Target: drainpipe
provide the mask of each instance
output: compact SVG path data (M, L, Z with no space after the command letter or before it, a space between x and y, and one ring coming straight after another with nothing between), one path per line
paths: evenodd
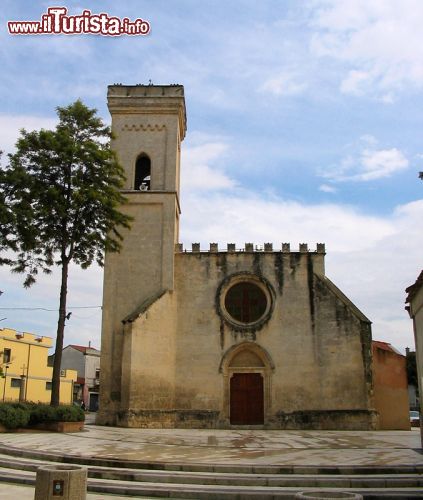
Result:
M19 394L19 402L23 402L25 401L26 385L27 387L26 381L26 379L25 375L21 375L21 382Z
M3 394L3 403L5 400L6 383L7 379L7 373L9 366L10 365L5 365L5 373L4 377Z
M26 381L24 397L24 401L28 400L27 399L27 393L29 381L29 372L30 360L31 348L31 344L28 344L28 355L27 362L26 377Z

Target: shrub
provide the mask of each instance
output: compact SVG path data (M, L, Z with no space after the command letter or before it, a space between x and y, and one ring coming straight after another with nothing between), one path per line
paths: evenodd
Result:
M18 402L14 403L8 403L13 407L22 409L26 411L31 411L32 409L35 405L35 403L31 402Z
M45 404L36 404L31 410L30 424L54 422L62 421L66 422L77 421L84 421L85 415L82 409L76 406L61 406L55 407Z
M30 411L30 419L29 424L32 425L42 423L52 422L56 421L56 408L46 404L36 404Z
M85 414L83 410L79 407L74 405L72 406L60 406L55 408L56 412L57 421L71 422L80 421L85 421Z
M15 429L19 427L26 427L28 423L30 418L30 414L28 410L13 404L0 404L0 423L8 429Z
M43 423L57 422L62 421L66 422L85 421L85 416L84 412L80 407L74 406L65 406L53 407L47 404L38 403L23 403L0 403L0 424L4 425L7 429L15 429L19 427L25 427Z

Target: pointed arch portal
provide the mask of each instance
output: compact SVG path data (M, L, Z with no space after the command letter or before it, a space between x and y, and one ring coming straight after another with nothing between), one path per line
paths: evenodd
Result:
M230 379L230 421L231 425L260 425L264 424L264 397L263 376L259 373L234 373Z
M245 342L230 349L223 358L220 368L224 376L224 415L231 425L263 425L270 406L270 376L273 368L273 364L267 352L255 343L251 342Z

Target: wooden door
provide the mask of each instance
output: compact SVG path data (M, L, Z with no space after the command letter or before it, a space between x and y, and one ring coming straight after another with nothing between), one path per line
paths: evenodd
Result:
M230 381L230 423L236 425L259 425L264 423L264 406L263 383L262 375L258 373L234 373Z

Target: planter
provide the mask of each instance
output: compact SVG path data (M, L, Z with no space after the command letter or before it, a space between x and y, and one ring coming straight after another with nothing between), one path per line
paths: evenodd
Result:
M62 432L66 433L71 432L81 432L84 428L84 423L82 420L77 422L49 422L36 424L29 427L30 429L50 431L51 432Z
M4 426L0 423L0 433L11 432L29 432L32 430L38 430L54 432L61 432L65 433L74 432L78 432L83 431L84 427L84 422L79 421L77 422L53 422L41 423L26 427L23 428L9 429Z

